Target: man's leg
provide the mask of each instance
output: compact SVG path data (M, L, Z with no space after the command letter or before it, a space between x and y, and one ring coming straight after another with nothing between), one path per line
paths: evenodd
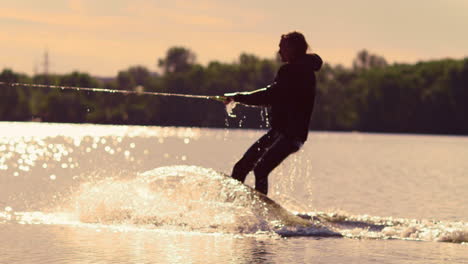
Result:
M285 159L291 154L299 150L301 144L283 136L280 136L261 158L257 164L254 170L255 176L255 189L260 192L266 195L268 191L268 176L271 171L275 168Z
M252 145L246 152L243 156L235 165L232 172L232 177L244 183L246 177L250 171L252 171L259 160L279 136L279 134L271 130L263 136Z

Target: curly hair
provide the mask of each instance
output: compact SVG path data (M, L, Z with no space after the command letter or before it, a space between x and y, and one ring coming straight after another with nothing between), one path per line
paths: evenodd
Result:
M287 43L292 46L294 51L295 51L296 55L302 55L306 53L309 48L309 46L303 34L299 32L295 31L292 31L292 32L285 34L284 33L281 37L281 42L283 42Z

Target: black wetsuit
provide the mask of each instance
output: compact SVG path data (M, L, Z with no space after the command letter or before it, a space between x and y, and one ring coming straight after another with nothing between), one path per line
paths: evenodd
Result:
M308 54L290 63L284 64L279 70L275 79L274 83L266 87L252 92L242 93L237 93L234 97L234 101L251 105L267 106L271 107L270 116L271 130L252 145L233 168L232 177L243 183L248 173L253 170L255 175L255 189L265 194L268 192L268 174L286 158L291 154L297 151L307 139L310 120L314 105L316 85L315 71L318 71L322 65L322 59L316 54Z

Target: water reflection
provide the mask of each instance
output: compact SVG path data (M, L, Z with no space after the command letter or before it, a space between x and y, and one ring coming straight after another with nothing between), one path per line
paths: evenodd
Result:
M57 250L71 248L78 249L68 257L72 259L82 259L90 263L103 261L107 263L135 263L139 262L158 263L277 263L278 244L282 240L269 237L261 238L237 237L228 235L214 234L209 235L205 234L153 231L132 229L115 231L102 229L82 228L60 228L49 227L58 242L54 243ZM50 250L54 246L47 246Z
M361 264L374 263L404 263L408 262L421 264L466 263L466 245L443 243L422 243L403 241L354 240L329 238L323 239L298 238L290 239L283 239L268 237L240 237L227 235L166 232L131 229L123 230L102 229L94 227L76 227L49 225L30 225L20 226L13 224L4 224L0 231L3 240L9 243L0 243L0 263L230 263L239 264L262 263L357 263Z
M6 123L0 124L0 235L0 263L97 263L289 263L364 263L387 262L402 263L410 261L414 263L467 263L466 244L442 243L418 243L406 241L295 238L287 239L256 234L252 237L247 235L200 234L195 232L178 232L121 226L117 228L104 225L85 224L75 219L59 219L55 213L46 221L48 212L56 210L78 186L85 182L96 182L107 178L132 179L136 173L167 165L197 165L227 172L259 132L188 128L178 128ZM444 237L440 230L445 231L459 242L466 238L466 223L468 209L466 171L467 173L468 138L324 133L313 133L303 153L287 161L272 174L272 195L274 199L291 210L306 212L329 210L333 212L345 211L349 221L391 224L384 231L384 235L431 240ZM370 237L371 233L354 227L341 231L351 237ZM32 212L37 210L40 214L18 221L13 220L22 212ZM437 219L422 221L412 219ZM396 224L403 217L401 226Z

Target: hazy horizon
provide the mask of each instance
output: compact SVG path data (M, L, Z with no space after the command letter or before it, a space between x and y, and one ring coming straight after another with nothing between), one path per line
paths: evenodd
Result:
M468 2L459 0L440 1L436 0L379 2L364 0L349 2L328 1L324 2L299 0L294 4L276 1L257 1L252 3L244 0L235 2L206 0L193 2L185 1L161 1L157 3L147 0L126 1L52 0L40 2L29 0L20 0L3 4L0 8L0 28L4 34L0 35L0 55L3 59L0 67L31 74L35 67L38 72L43 72L42 62L45 50L49 51L50 73L64 73L77 70L104 77L115 76L117 72L133 65L142 65L153 71L157 70L157 59L163 57L171 46L184 46L196 53L198 63L205 64L210 61L234 62L243 51L264 58L273 58L277 50L278 41L281 34L294 30L304 32L313 52L319 53L325 61L333 65L340 64L349 66L359 50L365 49L386 58L389 63L408 63L445 58L463 58L467 56L468 38L465 33L468 23L464 16L468 10Z

